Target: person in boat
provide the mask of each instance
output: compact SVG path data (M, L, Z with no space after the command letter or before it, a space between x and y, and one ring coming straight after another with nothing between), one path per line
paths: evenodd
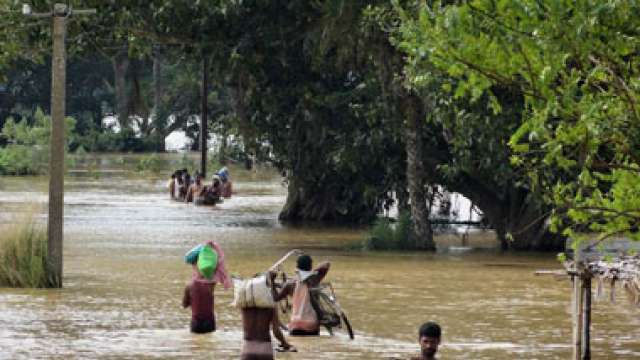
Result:
M241 360L274 360L273 346L271 339L271 331L278 341L280 346L275 350L283 352L293 352L297 351L286 339L280 328L280 323L277 310L274 308L263 308L252 307L240 309L242 313L243 337L243 343L241 356ZM287 297L286 288L282 288L279 292L273 286L276 274L271 271L268 275L271 281L272 286L271 290L275 302Z
M230 178L230 174L226 166L222 168L216 173L217 174L221 182L221 196L225 198L230 198L232 194L232 183Z
M420 328L418 333L418 337L419 343L421 350L421 356L413 357L409 360L430 360L435 359L436 354L441 340L441 329L439 325L434 322L430 321L423 324Z
M182 302L184 308L191 307L192 315L190 327L191 332L200 334L216 331L216 322L214 308L214 291L216 283L221 283L225 289L231 288L231 279L225 268L224 253L221 247L216 242L210 241L202 246L207 246L217 253L217 263L214 271L206 275L201 272L197 265L198 256L194 258L192 265L192 277L185 287Z
M328 273L330 266L329 262L320 263L314 270L312 264L312 258L308 255L302 255L297 258L296 273L296 279L294 283L290 283L285 287L285 291L292 296L292 311L290 321L288 325L290 336L317 336L320 332L320 323L318 315L313 307L311 303L311 294L309 289L318 286Z
M185 197L185 202L194 202L195 205L204 205L204 194L205 188L202 182L202 177L200 173L196 173L194 183L188 188L186 199Z

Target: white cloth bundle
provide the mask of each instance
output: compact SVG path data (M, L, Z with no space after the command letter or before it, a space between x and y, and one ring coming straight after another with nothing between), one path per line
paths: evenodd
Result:
M272 291L268 283L266 275L262 275L260 276L244 280L234 278L234 298L232 305L239 308L275 308L275 302L273 298Z

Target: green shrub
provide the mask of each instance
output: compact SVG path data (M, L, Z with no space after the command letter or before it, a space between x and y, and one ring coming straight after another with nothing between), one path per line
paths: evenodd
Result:
M152 155L143 156L139 161L136 167L138 171L150 171L154 173L158 173L163 170L163 161L159 158L157 154L150 154Z
M29 120L25 117L16 123L12 117L8 118L1 131L3 138L10 144L5 147L0 149L0 175L32 175L46 173L48 168L49 154L49 141L51 130L51 119L39 107L34 114L33 124L29 126ZM76 122L73 118L65 117L65 135L68 144L73 138L73 132ZM73 160L66 157L66 162L67 166L73 166Z
M0 231L0 286L41 288L51 286L52 282L47 275L47 264L46 260L47 252L47 239L46 230L36 224L32 216L29 214L15 224L7 226L7 228Z
M373 226L369 231L362 247L367 250L410 250L416 247L410 242L409 238L411 223L411 216L407 213L403 213L398 218L397 222L393 223L387 218L380 218L375 222Z

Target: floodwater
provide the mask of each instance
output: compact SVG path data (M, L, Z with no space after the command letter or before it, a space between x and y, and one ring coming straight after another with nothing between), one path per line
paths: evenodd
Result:
M292 338L300 353L276 355L278 359L405 359L418 353L417 329L423 321L434 320L443 326L443 340L440 353L442 359L569 359L571 352L570 285L567 280L533 276L535 270L559 267L553 255L506 255L488 250L466 252L442 251L435 254L409 253L370 253L345 250L345 245L363 238L363 228L287 227L277 222L277 214L284 201L286 191L275 174L261 175L233 170L236 195L215 208L197 207L169 201L163 178L145 178L118 171L77 173L67 178L65 200L64 289L55 290L0 289L0 359L188 359L193 358L238 359L242 336L239 312L230 306L232 292L216 288L216 308L219 330L211 335L194 335L189 332L190 311L181 308L181 296L191 268L183 263L183 254L195 244L213 238L226 250L229 271L244 276L263 271L291 248L301 248L318 260L329 259L333 264L328 276L355 329L356 339L352 342L343 331L332 337L325 333L318 338ZM594 303L592 352L595 359L637 359L640 355L640 311L621 300L618 304ZM46 178L0 178L0 223L6 223L34 203L46 208ZM293 271L293 260L286 267Z

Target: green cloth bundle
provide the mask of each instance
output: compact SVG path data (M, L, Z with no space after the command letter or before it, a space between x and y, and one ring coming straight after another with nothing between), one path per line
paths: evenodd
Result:
M197 266L199 271L204 277L208 279L212 279L215 272L217 266L218 258L217 252L213 250L210 246L206 245L207 246L203 246L198 255Z

